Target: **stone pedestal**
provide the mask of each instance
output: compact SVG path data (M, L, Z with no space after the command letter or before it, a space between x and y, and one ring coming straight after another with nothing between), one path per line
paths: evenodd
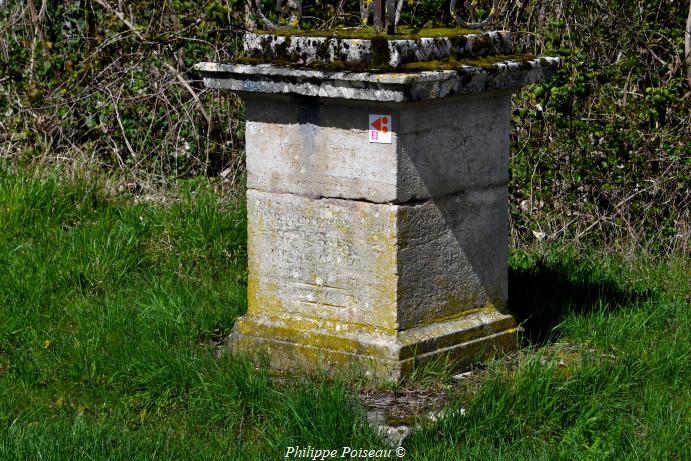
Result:
M273 367L350 371L396 380L426 361L447 355L461 366L495 353L512 350L517 346L517 324L505 310L507 296L508 194L507 190L511 91L522 85L544 79L558 61L542 60L497 63L488 68L464 67L456 70L404 73L329 72L268 65L198 64L207 86L238 91L246 103L247 196L249 273L247 314L236 322L230 341L242 351L268 355ZM371 115L386 114L392 143L370 143Z

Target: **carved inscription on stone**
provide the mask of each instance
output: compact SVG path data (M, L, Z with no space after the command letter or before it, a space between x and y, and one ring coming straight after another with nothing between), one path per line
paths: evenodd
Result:
M309 318L338 320L346 323L371 325L391 329L395 324L395 283L391 283L391 274L396 273L395 224L396 206L337 200L316 200L289 194L269 193L252 190L248 192L249 252L249 267L256 289L250 291L249 308L265 309L268 304L280 305L282 311Z

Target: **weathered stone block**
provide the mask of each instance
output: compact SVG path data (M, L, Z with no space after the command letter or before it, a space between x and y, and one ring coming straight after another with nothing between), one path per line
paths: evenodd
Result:
M267 191L284 192L315 197L333 197L364 200L380 203L398 203L508 183L508 146L510 123L510 91L496 91L441 99L423 103L382 104L372 103L350 104L340 101L284 96L248 98L246 106L246 136L248 187ZM368 143L368 114L388 114L392 116L393 132L391 144Z
M397 209L396 253L397 301L397 318L399 331L452 318L459 318L477 309L487 308L505 310L508 293L508 210L508 194L506 185L440 197L408 205L400 205Z
M352 65L387 65L395 69L406 63L448 59L450 56L459 57L472 57L502 54L507 55L512 53L512 39L509 31L491 31L468 34L457 34L452 37L420 37L405 39L390 39L385 42L386 49L375 51L376 45L369 39L303 36L299 35L288 36L263 33L246 33L243 42L243 51L246 56L270 62L288 62L305 65L336 62ZM377 54L386 59L383 63L376 61Z
M354 105L335 106L316 98L274 97L268 98L250 98L246 104L246 139L248 187L267 191L292 193L314 197L334 197L370 200L381 203L396 200L397 168L396 144L379 144L369 143L367 134L368 114L376 108Z
M425 101L465 94L488 92L498 90L513 90L528 84L548 80L560 63L559 58L547 57L519 61L505 60L481 68L462 64L458 69L387 73L319 70L279 66L269 64L255 65L211 63L200 63L194 66L203 76L205 85L210 88L238 91L244 97L253 94L284 94L330 98L341 98L353 101L398 102Z
M270 315L283 313L296 314L309 318L321 318L391 330L396 329L396 264L396 249L397 207L393 205L330 199L317 200L294 195L265 192L249 189L247 196L248 234L248 298L249 311L257 310Z
M248 190L248 258L250 278L248 285L248 314L238 322L233 334L234 344L266 352L275 366L291 368L303 366L341 369L354 363L367 374L397 379L416 363L449 353L470 362L481 352L487 353L516 347L515 323L511 317L498 311L505 306L507 292L506 281L506 187L459 194L410 205L381 204L339 199L316 199L289 194Z

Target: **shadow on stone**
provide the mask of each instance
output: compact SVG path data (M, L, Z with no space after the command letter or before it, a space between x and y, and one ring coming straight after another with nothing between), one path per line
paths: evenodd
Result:
M523 341L529 344L537 344L541 345L556 341L561 334L553 329L569 314L586 315L601 309L613 312L646 299L651 295L646 292L621 289L612 279L596 280L586 275L581 276L584 280L577 281L573 279L574 268L566 264L550 264L540 261L528 269L509 269L509 296L508 307L524 329Z

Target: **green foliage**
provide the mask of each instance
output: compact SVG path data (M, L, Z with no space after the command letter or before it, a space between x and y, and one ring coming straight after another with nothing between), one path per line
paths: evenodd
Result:
M677 2L567 2L561 6L535 1L509 11L511 25L537 34L538 40L523 40L526 47L539 54L560 56L564 65L550 82L528 88L517 95L514 102L514 129L512 135L511 199L514 234L519 240L531 241L534 234L550 239L574 239L607 244L628 251L632 248L646 247L654 251L688 250L691 168L691 107L683 67L683 26L679 21L688 6ZM535 15L549 19L535 23Z
M194 63L206 60L228 60L235 52L242 26L239 2L214 0L202 2L175 1L167 2L126 2L123 11L115 10L117 1L108 10L96 2L72 1L47 1L44 16L33 19L24 1L16 2L0 11L0 25L9 32L0 46L0 52L12 58L0 60L0 75L6 75L0 86L0 113L4 114L4 142L12 145L13 160L20 163L60 158L77 159L110 170L119 169L141 177L155 175L159 180L203 174L215 176L224 170L238 171L241 167L243 145L237 121L241 114L237 100L215 93L207 93L189 70Z

